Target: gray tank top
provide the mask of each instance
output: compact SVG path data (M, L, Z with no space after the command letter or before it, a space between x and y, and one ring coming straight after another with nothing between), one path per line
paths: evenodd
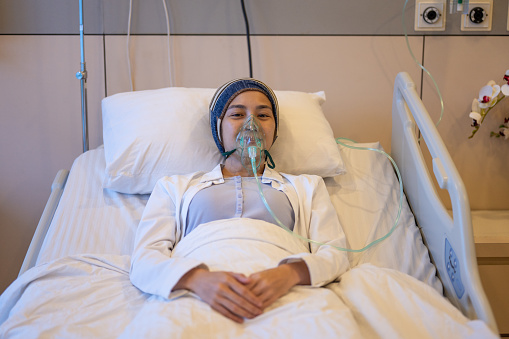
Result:
M263 220L277 225L277 223L265 206L260 196L257 183L255 177L238 177L225 178L224 184L214 185L199 191L192 199L189 206L187 218L185 235L189 234L196 227L201 224L216 220L242 217ZM272 188L270 184L262 184L262 189L265 197L270 207L280 221L289 229L293 230L295 221L294 212L288 199L285 193L276 189Z

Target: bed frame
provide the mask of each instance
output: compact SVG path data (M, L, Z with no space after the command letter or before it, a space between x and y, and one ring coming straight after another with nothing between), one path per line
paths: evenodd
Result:
M391 153L401 172L405 193L432 259L437 269L439 277L443 284L446 297L470 319L482 319L496 334L498 331L494 316L483 289L478 272L469 202L465 187L453 162L436 128L418 94L414 84L408 73L402 72L396 76L393 98ZM426 164L421 150L419 132L424 140L431 155L436 182L440 188L448 191L452 206L452 218L442 203L435 189L435 184Z
M438 273L443 284L446 297L470 319L482 319L494 332L498 333L496 322L482 287L477 267L469 203L464 185L441 138L415 89L415 85L407 73L399 73L396 78L394 89L392 120L392 156L398 165L402 175L406 195ZM52 191L33 238L20 271L19 275L35 265L41 247L65 186L69 170L60 170L51 187ZM452 218L441 202L434 187L433 179L428 170L419 144L418 131L422 134L433 160L433 168L439 187L448 191L451 199L453 210Z

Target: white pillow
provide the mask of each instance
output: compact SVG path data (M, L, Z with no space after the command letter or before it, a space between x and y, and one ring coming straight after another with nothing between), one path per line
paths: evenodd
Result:
M331 128L322 111L321 105L325 102L325 92L311 93L284 91L274 91L278 100L280 114L279 123L278 138L270 150L270 154L273 158L278 171L291 174L313 174L325 177L336 176L345 172L344 165Z
M121 93L105 98L102 102L103 128L106 168L104 187L123 193L136 194L150 193L158 179L164 176L211 170L221 161L222 157L214 142L210 129L208 105L216 89L178 88L165 88L161 89ZM321 111L321 104L326 100L323 92L312 94L300 92L275 91L280 106L279 128L279 136L270 151L278 171L293 174L314 174L324 177L333 176L344 173L344 165L331 128Z

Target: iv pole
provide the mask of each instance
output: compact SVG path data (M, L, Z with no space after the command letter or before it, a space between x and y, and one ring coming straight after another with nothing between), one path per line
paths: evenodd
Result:
M80 71L76 73L76 78L80 80L81 90L81 100L82 122L83 151L84 152L88 151L89 145L88 131L88 127L87 96L87 90L86 83L87 75L85 59L84 52L84 37L83 14L83 0L79 0L79 9L80 33L81 55L81 64Z

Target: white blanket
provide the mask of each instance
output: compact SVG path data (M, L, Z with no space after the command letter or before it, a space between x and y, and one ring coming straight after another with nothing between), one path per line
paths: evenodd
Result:
M216 337L221 338L271 338L275 337L310 338L370 338L374 337L407 338L488 338L492 335L484 323L467 319L432 288L414 278L393 270L361 265L344 274L340 283L335 283L326 288L295 287L257 318L237 324L213 311L209 306L191 294L170 301L142 293L130 283L128 273L130 260L129 256L81 255L61 259L30 269L11 285L0 298L0 338L111 338L115 337L152 338L168 337L183 338ZM173 254L201 259L211 268L249 273L276 265L279 259L304 248L300 242L280 228L262 222L256 228L225 222L198 228L178 244Z

